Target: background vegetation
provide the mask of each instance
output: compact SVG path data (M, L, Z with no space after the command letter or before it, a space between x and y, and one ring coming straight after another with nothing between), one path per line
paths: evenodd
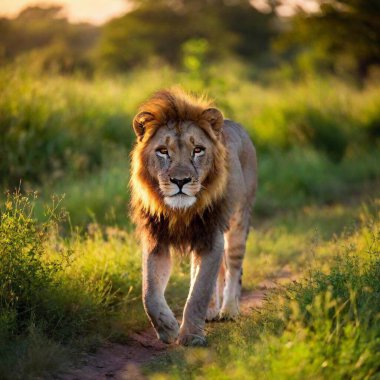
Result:
M176 351L147 367L146 375L158 378L243 378L252 376L268 378L376 378L379 374L379 259L380 99L379 80L380 40L377 23L380 13L379 1L328 0L319 3L319 11L310 14L300 9L290 18L279 17L281 2L270 2L260 12L247 1L140 1L135 1L133 10L98 27L87 24L70 24L59 7L36 6L25 9L15 19L0 18L0 348L0 376L6 379L48 377L74 363L79 353L93 350L106 340L125 342L132 331L144 328L147 323L140 300L140 252L128 216L129 151L135 140L130 125L138 104L157 89L179 84L192 93L206 92L227 117L242 122L257 147L259 160L259 190L248 244L243 287L256 290L262 280L275 277L285 268L299 277L298 283L277 290L261 311L255 311L235 324L219 324L210 328L210 349ZM188 288L188 261L179 259L167 295L176 313L180 313Z

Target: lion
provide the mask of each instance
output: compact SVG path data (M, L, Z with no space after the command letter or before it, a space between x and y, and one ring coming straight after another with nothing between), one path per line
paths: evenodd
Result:
M142 244L143 267L143 305L159 339L166 343L176 342L182 345L202 345L206 343L204 328L206 320L223 319L235 319L239 313L239 302L241 287L242 266L250 220L250 214L257 187L257 165L255 148L242 126L230 120L225 120L221 112L208 100L190 95L181 90L159 90L141 106L133 121L133 127L137 141L131 153L131 215ZM191 280L189 293L184 310L180 327L164 296L171 269L171 247L174 251L191 252Z

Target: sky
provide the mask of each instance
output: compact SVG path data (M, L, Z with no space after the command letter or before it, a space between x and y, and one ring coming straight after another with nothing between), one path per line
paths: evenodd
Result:
M132 9L127 0L45 0L41 1L35 0L0 0L0 16L15 17L24 7L38 4L39 5L61 4L65 6L66 14L71 22L90 22L99 25L114 17L122 14ZM277 9L281 16L290 16L294 13L294 8L298 5L302 7L307 11L315 11L317 6L316 0L282 0L283 5ZM265 0L251 0L251 3L259 9L265 11L268 7Z
M66 14L71 22L90 22L94 24L101 24L114 17L124 13L130 9L130 7L127 0L48 0L39 1L33 0L0 0L0 16L12 17L16 16L21 10L27 6L37 5L43 5L60 4L65 6Z

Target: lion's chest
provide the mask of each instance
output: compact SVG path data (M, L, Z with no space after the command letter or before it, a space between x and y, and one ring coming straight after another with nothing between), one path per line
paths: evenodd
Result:
M185 251L189 249L207 250L211 249L214 236L216 232L225 231L228 227L228 216L224 209L220 207L215 207L205 211L201 214L194 215L192 218L181 218L181 216L164 216L154 217L148 216L145 222L145 227L151 237L156 241Z

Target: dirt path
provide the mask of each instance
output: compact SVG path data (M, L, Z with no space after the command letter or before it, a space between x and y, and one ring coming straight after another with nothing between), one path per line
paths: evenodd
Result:
M158 356L176 347L176 344L168 345L160 342L157 338L153 328L148 328L147 330L137 333L132 334L127 344L107 343L102 347L93 355L88 354L82 361L83 366L72 370L68 373L56 377L57 380L103 380L107 379L124 380L130 379L133 380L145 379L140 370L140 366L153 360ZM262 307L263 302L267 293L284 282L288 282L296 279L285 266L274 279L262 281L256 290L242 293L240 309L243 315L251 313L253 309Z

